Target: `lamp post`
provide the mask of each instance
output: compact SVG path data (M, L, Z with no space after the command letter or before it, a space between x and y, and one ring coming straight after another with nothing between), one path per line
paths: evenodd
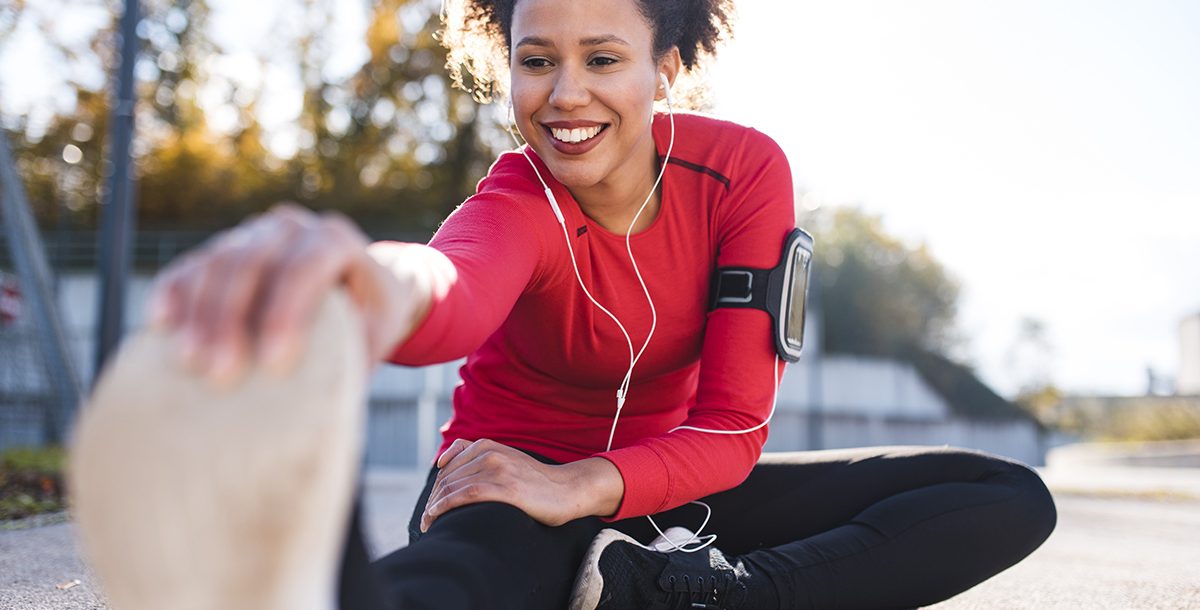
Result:
M129 273L135 215L134 179L130 153L134 127L134 69L139 45L136 30L139 17L138 0L126 0L124 13L120 23L121 61L119 67L110 141L111 179L102 215L102 226L98 251L98 272L100 280L99 310L97 320L97 345L95 368L97 375L119 342L123 331L125 299Z

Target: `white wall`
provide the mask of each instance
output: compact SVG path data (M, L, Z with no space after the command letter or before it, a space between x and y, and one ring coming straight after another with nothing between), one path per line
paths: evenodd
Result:
M819 447L827 448L890 444L946 444L983 449L1036 464L1043 462L1043 450L1034 427L1028 423L990 423L956 419L945 401L928 387L911 365L885 359L820 355L815 349L820 326L813 324L803 359L789 366L781 382L778 410L772 424L767 450L784 451L808 449L819 426ZM449 394L458 382L458 361L429 370L389 366L379 367L370 383L371 403L368 460L375 464L417 465L434 451L437 427L449 417ZM94 274L69 274L58 281L58 300L82 378L90 379L94 349L94 325L98 284ZM132 280L127 306L127 326L134 329L143 323L144 304L152 284L149 275L136 275ZM820 405L818 417L813 415L813 405ZM1200 317L1195 318L1200 333Z
M1180 326L1180 338L1181 350L1176 392L1179 394L1190 395L1200 395L1200 312L1183 320Z

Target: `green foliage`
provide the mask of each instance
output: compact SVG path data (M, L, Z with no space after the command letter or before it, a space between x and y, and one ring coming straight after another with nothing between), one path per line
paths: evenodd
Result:
M1056 406L1061 403L1063 396L1062 391L1052 384L1035 387L1031 386L1020 392L1015 400L1017 404L1043 424L1053 426L1059 426L1058 416L1055 411Z
M1047 412L1053 423L1062 430L1090 440L1103 441L1152 441L1200 439L1200 401L1192 397L1149 397L1109 398L1066 398Z
M62 477L66 458L65 452L61 447L37 448L17 448L0 453L0 520L16 519L40 513L58 511L64 508Z
M1111 429L1098 436L1103 440L1152 441L1195 439L1200 437L1200 407L1169 403L1156 408L1141 410L1123 410L1115 414Z
M259 61L292 70L301 84L301 115L285 129L297 144L294 154L275 155L267 143L280 134L267 132L262 125L263 81L241 82L212 68L223 53L209 36L210 11L207 0L147 0L143 3L135 149L138 227L152 229L206 229L227 226L283 200L345 212L375 230L429 231L473 189L500 141L468 94L451 88L444 66L446 54L433 37L438 24L438 3L421 0L378 0L373 4L365 37L367 60L346 79L327 76L325 65L335 43L327 24L340 5L334 0L297 0ZM7 117L19 166L38 219L44 227L96 228L106 181L104 155L111 113L110 82L96 86L70 77L64 85L76 102L71 112L59 113L46 125L36 125L22 117ZM112 79L117 63L115 10L111 21L82 43L57 39L50 28L44 44ZM23 18L44 20L52 0L28 0L16 9L0 11L0 30L11 29ZM211 91L223 92L222 117L215 117Z
M813 230L815 242L815 271L818 303L824 322L823 348L829 352L890 357L899 356L914 349L943 353L955 345L954 325L959 287L924 245L909 246L884 232L880 218L852 208L839 208L817 215L805 224Z

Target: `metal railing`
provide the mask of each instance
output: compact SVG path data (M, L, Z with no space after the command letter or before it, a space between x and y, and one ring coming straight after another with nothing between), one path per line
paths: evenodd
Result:
M158 269L180 254L201 244L212 235L214 231L190 230L155 230L138 232L133 245L132 260L135 267L141 269ZM98 230L44 230L42 235L49 262L54 270L89 270L95 268L99 250ZM372 239L382 239L419 242L428 241L429 234L421 232L381 232L370 235ZM13 265L4 234L0 233L0 269L11 269Z

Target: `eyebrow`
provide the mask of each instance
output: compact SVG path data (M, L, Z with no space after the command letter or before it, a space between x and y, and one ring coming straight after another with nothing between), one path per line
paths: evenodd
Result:
M615 43L627 46L633 46L625 40L617 36L611 34L584 38L579 41L582 46L596 46L608 43ZM524 46L554 46L548 39L533 36L524 38L514 45L514 49Z

